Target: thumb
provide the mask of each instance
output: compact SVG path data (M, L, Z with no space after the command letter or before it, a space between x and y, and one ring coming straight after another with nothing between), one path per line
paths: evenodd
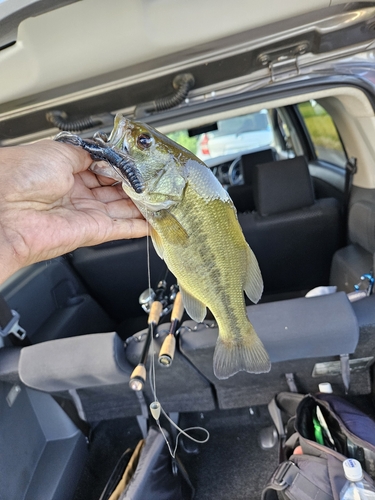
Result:
M61 163L62 161L66 164L70 166L72 174L75 174L87 170L93 161L87 151L80 147L51 140L44 140L29 146L39 147L38 154L41 154L41 148L50 160L52 164L57 162Z

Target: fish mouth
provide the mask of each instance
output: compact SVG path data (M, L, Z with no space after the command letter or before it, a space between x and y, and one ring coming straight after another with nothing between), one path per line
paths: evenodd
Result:
M115 117L114 121L114 125L111 133L108 139L108 145L109 145L129 155L129 137L133 128L132 123L126 118L122 114L118 113Z
M107 145L113 149L122 159L120 163L115 166L116 170L122 178L124 183L129 187L131 187L137 194L141 194L145 189L145 184L141 173L130 155L129 140L133 127L132 123L121 114L117 114L115 117L113 129L108 139Z
M127 138L131 132L132 124L122 115L118 114L115 118L113 129L109 137L98 132L93 137L94 141L102 151L102 160L107 161L117 173L122 183L135 191L135 193L140 194L145 190L145 184L141 173L129 153L128 139ZM100 159L98 157L94 159Z
M142 194L145 189L145 184L141 173L131 157L129 153L128 141L126 137L131 131L131 123L121 115L116 115L114 126L109 137L99 132L95 133L92 141L96 144L100 151L93 159L98 160L103 160L110 164L115 171L117 175L118 180L134 191L138 194Z

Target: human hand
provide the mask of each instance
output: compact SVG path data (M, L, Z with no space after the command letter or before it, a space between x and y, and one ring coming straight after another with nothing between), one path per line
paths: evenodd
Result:
M111 186L113 180L97 176L88 169L92 161L88 153L80 148L49 140L45 140L33 144L0 149L0 256L1 260L0 273L0 283L6 279L21 267L58 256L83 246L94 245L113 240L145 236L147 232L147 224L133 203L124 192L121 185Z

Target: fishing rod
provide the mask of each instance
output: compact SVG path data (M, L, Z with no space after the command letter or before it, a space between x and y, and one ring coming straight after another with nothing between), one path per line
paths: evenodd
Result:
M129 385L132 390L137 391L141 391L143 388L146 381L146 366L148 354L155 329L159 321L161 314L163 310L163 305L161 301L155 300L151 305L150 312L148 318L148 330L145 342L141 356L139 364L135 367L132 373L129 381Z
M169 332L164 341L161 347L159 354L158 361L161 366L166 367L170 367L172 363L174 356L176 345L176 337L179 326L183 315L184 309L181 292L178 292L176 296L171 315L171 323Z

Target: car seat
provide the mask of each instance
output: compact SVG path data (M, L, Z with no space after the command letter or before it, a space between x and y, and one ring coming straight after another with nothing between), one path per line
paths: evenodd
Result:
M215 377L213 371L213 358L218 332L217 326L211 327L208 321L198 325L192 321L184 323L180 335L180 350L198 370L214 385L220 408L226 409L265 404L278 392L297 389L301 392L317 391L319 382L330 382L336 391L343 394L345 390L344 378L349 375L348 354L354 353L358 344L359 334L358 323L351 304L345 293L341 292L332 295L308 298L298 298L249 306L247 308L248 316L269 354L272 365L270 373L252 374L241 372L225 380L220 380ZM369 393L371 389L370 375L365 373L351 373L350 389L355 393Z
M336 251L333 257L330 275L330 283L337 286L337 289L348 293L354 291L354 285L358 284L362 275L369 273L374 269L374 264L373 260L375 252L375 204L370 201L356 201L350 208L348 222L348 234L350 243L346 246Z
M240 168L243 180L243 184L231 186L228 187L228 192L238 212L252 212L255 208L253 190L252 184L253 172L255 165L276 160L276 151L272 148L264 150L250 153L241 156L240 163Z
M305 291L329 282L330 268L333 255L342 244L342 216L339 202L333 198L315 200L311 178L306 160L304 156L255 166L253 184L256 212L237 215L247 241L257 257L263 277L265 294L276 294L286 292Z

